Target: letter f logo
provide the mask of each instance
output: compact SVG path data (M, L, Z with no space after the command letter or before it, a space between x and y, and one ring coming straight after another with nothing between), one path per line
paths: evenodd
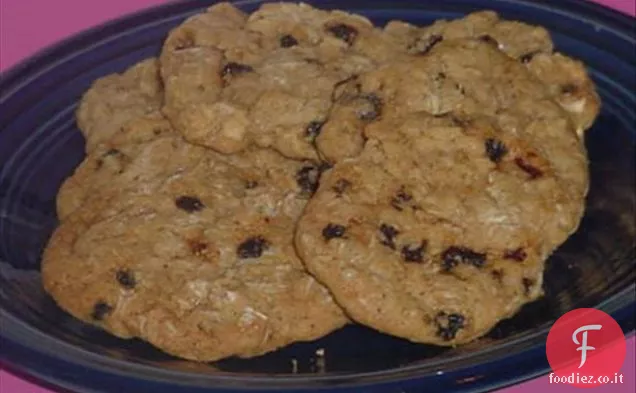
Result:
M577 351L581 351L581 362L578 368L581 368L585 364L586 360L586 355L588 350L593 350L597 349L591 346L587 346L587 338L589 330L601 330L602 325L586 325L581 327L574 331L572 338L573 342L578 345L580 344L581 346L577 348ZM582 342L578 342L577 335L582 332Z

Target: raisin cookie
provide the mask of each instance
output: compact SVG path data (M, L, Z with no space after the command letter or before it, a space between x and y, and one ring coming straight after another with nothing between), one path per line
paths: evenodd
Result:
M121 129L135 129L140 127L135 122L162 122L160 111L163 99L163 89L156 58L150 58L131 67L121 74L112 74L101 78L94 82L81 99L76 115L78 126L86 139L86 148L87 152L94 150L97 146L113 138L118 134L118 138L145 138L137 133ZM157 125L157 130L166 129L160 125Z
M225 2L212 7L204 14L196 15L171 32L164 45L161 56L161 73L165 84L166 96L164 113L189 142L209 147L226 154L238 152L253 144L263 147L272 147L288 157L296 159L318 159L313 143L330 111L334 86L354 74L371 70L383 59L393 58L398 46L392 44L389 35L374 27L366 18L338 11L321 11L304 4L265 4L250 17Z
M211 361L231 356L248 357L259 355L294 342L316 339L344 325L347 319L327 290L306 272L294 249L293 240L294 225L315 185L315 168L302 162L289 160L272 151L248 149L241 154L226 156L201 147L194 147L183 163L155 167L161 160L172 161L166 150L150 148L134 160L111 163L129 181L143 183L133 193L126 189L111 193L106 203L101 198L87 199L65 219L53 235L43 257L42 271L44 286L60 306L79 319L99 326L122 338L138 337L169 353L192 360ZM152 173L147 176L142 168L151 161L147 167ZM119 160L120 154L113 154L110 159ZM159 139L148 144L164 143Z
M360 156L339 162L322 176L319 187L299 222L296 235L297 250L309 271L330 289L337 301L354 320L383 332L421 343L452 345L466 343L485 334L499 321L513 315L522 305L541 297L544 262L548 255L576 229L583 212L588 180L585 151L569 120L557 103L545 101L542 109L552 115L538 118L517 111L506 120L516 119L514 132L495 117L479 115L431 115L422 111L379 121L369 126L367 143Z

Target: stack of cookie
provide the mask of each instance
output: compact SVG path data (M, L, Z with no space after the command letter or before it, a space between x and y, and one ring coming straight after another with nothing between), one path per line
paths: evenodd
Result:
M488 10L421 28L396 20L379 29L362 16L287 3L266 4L249 16L225 2L187 20L168 35L159 58L148 59L121 73L100 78L84 95L77 113L78 125L86 139L86 159L60 189L58 200L60 223L43 256L44 287L64 310L121 338L138 337L173 355L202 362L233 356L253 357L298 341L314 340L349 323L359 323L415 342L442 345L464 344L487 333L497 322L515 314L521 306L540 297L545 259L576 229L583 212L588 183L583 134L598 114L600 102L582 64L555 52L545 29L500 19Z

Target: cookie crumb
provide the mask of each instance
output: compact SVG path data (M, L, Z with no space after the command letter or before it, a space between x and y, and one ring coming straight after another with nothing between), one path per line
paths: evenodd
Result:
M298 372L298 363L297 359L293 358L291 359L292 369L292 374L297 374Z

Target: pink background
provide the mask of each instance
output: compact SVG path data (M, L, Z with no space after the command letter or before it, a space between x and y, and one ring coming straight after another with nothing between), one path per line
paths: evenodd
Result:
M0 70L4 70L36 52L43 47L52 44L65 37L109 19L166 1L157 0L0 0ZM627 358L622 370L625 384L621 385L609 385L593 389L593 393L627 392L632 393L636 391L635 354L635 344L633 336L628 342ZM535 393L580 392L580 389L568 386L550 385L546 376L514 387L503 390L497 393ZM51 393L51 391L28 382L4 370L0 370L0 393ZM633 15L636 9L635 0L598 0L602 3Z

